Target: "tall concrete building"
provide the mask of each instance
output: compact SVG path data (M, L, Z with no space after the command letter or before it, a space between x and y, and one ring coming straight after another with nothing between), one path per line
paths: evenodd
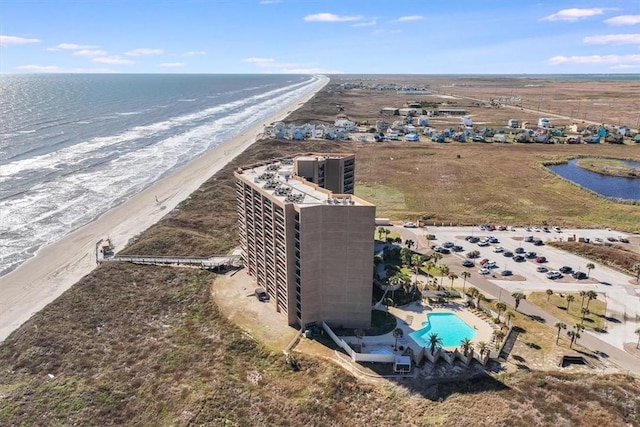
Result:
M316 154L312 153L255 164L235 171L238 206L240 240L245 268L267 292L276 310L286 316L291 326L303 326L313 322L325 321L332 326L357 327L370 327L372 296L373 264L373 242L375 226L375 206L352 195L353 189L355 160L353 155L341 154Z

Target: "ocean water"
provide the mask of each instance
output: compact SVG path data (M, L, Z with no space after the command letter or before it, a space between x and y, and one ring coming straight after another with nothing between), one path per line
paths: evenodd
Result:
M5 274L36 254L39 249L93 220L186 163L249 128L322 84L319 76L283 75L125 75L118 74L93 75L37 75L0 75L0 275Z

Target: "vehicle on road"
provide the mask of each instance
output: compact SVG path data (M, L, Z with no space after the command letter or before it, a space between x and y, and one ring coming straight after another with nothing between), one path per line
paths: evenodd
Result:
M405 222L403 225L403 227L408 228L417 228L417 225L415 223L411 222Z
M542 230L538 227L533 227L533 231L535 232L539 232Z
M490 274L490 270L486 269L487 268L483 268L479 270L478 269L478 273L482 275L486 275Z
M560 233L563 231L559 228L561 227L554 226L553 228L552 226L552 230L558 233Z
M496 268L497 268L497 264L493 261L489 261L483 265L485 266L483 267L491 269Z
M466 267L473 267L475 265L473 261L468 259L465 259L462 263L463 266Z

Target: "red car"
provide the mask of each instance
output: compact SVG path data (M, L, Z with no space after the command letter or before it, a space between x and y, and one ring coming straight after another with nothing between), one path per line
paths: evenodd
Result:
M546 257L542 256L540 257L536 257L534 261L537 263L546 263L547 261Z
M489 260L485 258L483 259L478 263L482 266L484 266Z

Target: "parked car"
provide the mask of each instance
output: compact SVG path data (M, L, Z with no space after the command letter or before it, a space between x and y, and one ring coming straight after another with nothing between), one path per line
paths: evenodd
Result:
M534 238L533 235L528 235L524 237L524 241L527 242L533 242Z
M493 252L498 253L504 252L504 248L501 247L501 246L497 246L493 248Z
M441 245L445 248L452 248L454 245L454 243L449 241L445 242Z
M521 255L517 255L513 257L513 260L516 262L525 262L526 260L527 259L523 256Z
M551 271L547 273L546 272L546 277L552 280L555 280L563 277L561 273L557 271Z
M509 276L513 275L512 271L510 270L504 270L500 273L502 277L503 276Z
M577 280L583 280L587 278L587 274L583 272L579 271L577 271L572 273L572 277Z
M454 245L451 249L456 252L461 252L465 249L462 246L458 245Z
M270 300L269 296L264 288L256 288L254 292L254 294L258 300L262 302L266 302Z
M536 271L540 273L545 273L549 270L547 268L543 266L540 266L536 268Z
M489 242L484 241L480 241L476 244L478 244L478 246L483 247L489 246Z
M625 237L620 237L618 238L619 242L624 243L629 243L629 240Z
M487 268L483 268L479 270L478 269L478 273L482 275L486 275L490 274L490 270L486 269Z
M496 268L497 266L497 264L493 261L489 261L483 265L485 266L484 267L491 269Z
M535 258L537 257L537 253L532 251L530 251L525 254L526 258L531 259Z
M488 261L489 263L489 260L485 258L483 259L478 263L482 266L484 266Z
M520 247L519 247L514 250L514 252L517 254L521 254L525 253L525 252L524 248Z
M562 273L568 274L571 273L573 271L572 267L566 266L564 266L559 269L559 271Z
M553 228L552 226L552 230L556 232L560 233L563 231L559 228L561 227L554 226Z
M495 243L499 243L499 239L493 236L491 236L487 239L489 239L489 242L495 244Z
M477 243L481 240L478 237L474 236L470 236L467 240L471 243Z
M538 227L533 227L533 231L535 232L539 232L542 230Z
M513 257L514 254L510 251L505 251L507 252L503 252L503 256L506 257Z
M465 259L462 263L463 266L466 267L473 267L475 265L473 261L468 259Z
M434 251L442 254L449 254L451 253L450 249L440 246L436 246L434 249Z
M533 240L535 241L533 242L535 246L540 246L544 245L544 242L542 240L538 239L537 240Z
M546 257L542 256L535 258L534 262L535 261L537 263L546 263L547 261Z
M415 223L411 222L405 222L403 225L403 227L408 228L417 228L417 225Z

